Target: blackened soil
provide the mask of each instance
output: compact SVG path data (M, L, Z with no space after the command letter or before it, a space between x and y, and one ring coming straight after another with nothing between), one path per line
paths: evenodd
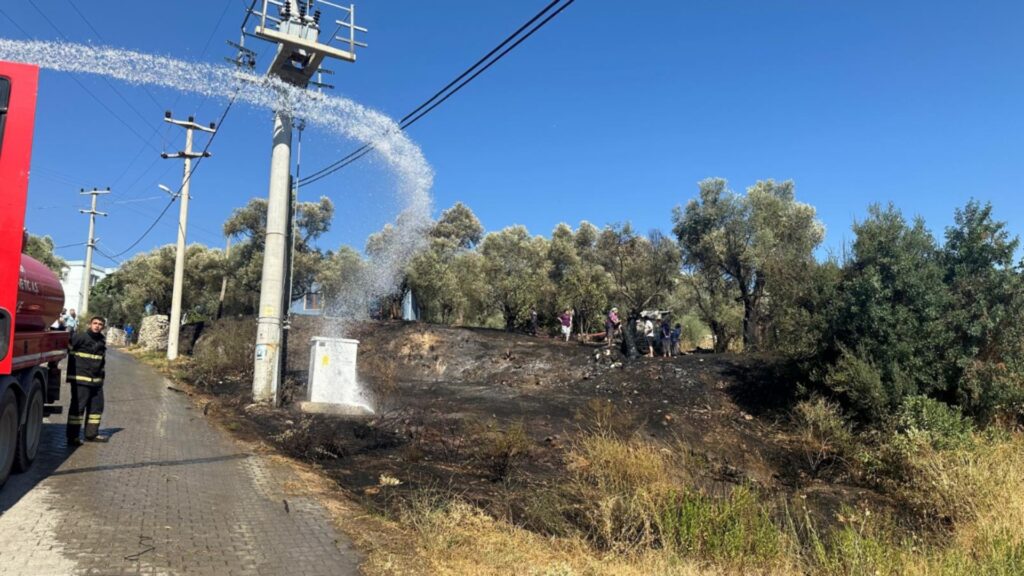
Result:
M597 346L484 329L453 328L416 323L375 322L359 325L346 336L359 339L358 375L372 393L377 411L372 417L348 418L302 414L293 407L275 409L249 404L247 387L218 391L217 410L294 456L317 463L344 488L372 506L385 508L425 488L454 493L488 508L506 512L523 507L523 500L565 480L565 451L579 431L598 428L625 436L636 435L657 439L686 454L694 479L710 488L744 483L809 504L812 514L826 521L840 506L878 497L861 489L814 479L785 418L795 388L786 365L770 356L687 354L678 357L626 360L620 352ZM302 398L310 336L334 333L316 320L301 319L292 326L289 349L289 398ZM398 479L400 486L385 487L389 478Z

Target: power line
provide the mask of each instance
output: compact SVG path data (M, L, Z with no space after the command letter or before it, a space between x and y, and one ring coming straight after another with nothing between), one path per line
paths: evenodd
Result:
M504 48L524 31L563 0L554 0L545 7L493 49L428 99L402 118L399 123L399 129L404 130L418 121L460 90L500 60L524 41L538 31L576 0L569 0L506 48ZM298 184L312 184L328 176L361 158L373 150L375 146L371 143L367 143L340 159L300 180Z
M115 263L119 265L119 266L123 264L123 261L114 256L109 255L104 251L97 245L93 247L100 255Z
M414 124L419 120L459 91L469 83L484 72L553 19L576 0L569 0L536 26L499 54L493 59L444 96L413 118L403 122L402 127L403 130Z
M104 76L98 76L144 123L149 123L138 109ZM87 89L85 90L109 112L126 126L148 146L154 148L150 140L142 136L95 95ZM33 8L58 34L64 42L69 40L63 32L38 6L34 0L27 0ZM78 80L75 76L71 76L76 82L85 89L84 84ZM159 135L158 129L153 129L155 135Z
M131 126L113 111L86 86L76 77L73 74L69 77L74 81L90 96L120 122L129 130L156 152L161 152L152 146L151 142L140 134ZM9 21L27 38L33 38L33 36L15 20L0 7L0 15L2 15ZM136 180L132 185L133 186L157 163L154 161ZM118 182L125 175L130 167L131 162L118 178ZM137 156L141 155L143 148ZM159 156L155 159L159 161Z
M240 88L235 91L216 124L218 130L211 135L204 148L202 154L192 166L176 193L155 219L139 237L130 246L114 255L115 257L119 257L128 252L141 242L153 229L157 225L173 204L179 194L180 195L186 183L190 181L195 172L202 161L216 137L221 131L224 121L236 100Z
M497 46L477 61L444 87L400 120L400 128L404 130L403 124L417 113L430 104L487 60L531 25L562 0L554 0L506 38ZM300 181L300 184L307 183L313 183L322 177L329 175L366 155L373 147L372 143L367 143L344 157L306 177L305 181Z
M400 124L406 121L444 93L487 60L533 23L556 5L563 0L554 0L515 31L507 37L497 46L477 61L444 87L415 109L400 120Z
M73 0L67 0L67 2L80 18L101 42L107 43L102 35L79 9L75 4ZM141 85L141 87L144 92L149 98L158 108L162 107L161 105L145 85Z
M77 242L79 243L68 244L54 247L53 250L57 250L67 248L81 246L86 244L86 242Z

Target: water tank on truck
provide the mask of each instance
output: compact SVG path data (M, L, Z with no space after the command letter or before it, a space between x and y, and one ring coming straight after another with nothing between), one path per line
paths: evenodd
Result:
M23 253L20 261L17 309L15 317L15 333L24 332L41 332L47 330L60 315L63 309L64 293L58 277L47 266Z

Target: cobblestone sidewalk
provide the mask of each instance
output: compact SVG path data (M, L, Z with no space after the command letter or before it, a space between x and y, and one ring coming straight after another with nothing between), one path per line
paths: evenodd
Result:
M357 575L358 556L346 538L335 530L326 512L316 501L282 494L281 487L291 476L287 467L244 451L226 434L212 427L185 397L167 388L168 382L157 372L116 351L109 351L107 364L106 403L102 429L113 436L108 444L88 444L72 451L66 448L63 431L65 415L54 415L45 426L40 455L30 472L13 476L0 492L0 575L130 574L245 575ZM69 394L65 386L61 393L65 402Z

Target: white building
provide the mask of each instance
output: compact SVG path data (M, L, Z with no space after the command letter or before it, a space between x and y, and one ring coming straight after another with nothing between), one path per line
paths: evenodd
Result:
M64 308L80 311L81 307L81 296L85 266L84 260L68 260L61 271L61 283L65 297ZM94 286L102 279L116 271L118 268L106 268L98 266L93 262L92 273L90 277L90 286Z

